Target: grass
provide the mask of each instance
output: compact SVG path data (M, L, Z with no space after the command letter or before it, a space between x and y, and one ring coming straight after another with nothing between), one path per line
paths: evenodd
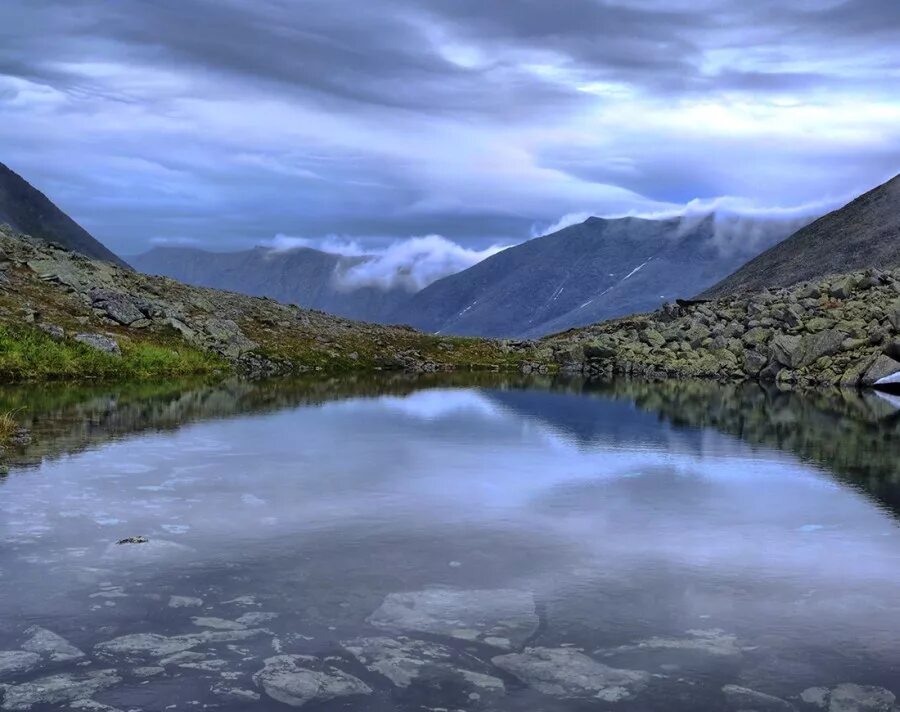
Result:
M14 416L16 411L8 411L10 412L0 413L0 444L7 442L17 431L19 427L17 421Z
M20 382L25 381L131 379L139 380L208 374L227 370L227 364L216 355L188 347L183 344L128 340L120 338L121 356L108 354L71 340L55 341L38 329L25 325L0 325L0 382Z

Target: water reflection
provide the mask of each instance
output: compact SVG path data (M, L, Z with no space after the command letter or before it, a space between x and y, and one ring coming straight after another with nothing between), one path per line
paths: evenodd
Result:
M898 413L889 401L841 392L803 396L738 385L612 383L459 377L168 385L91 391L7 389L0 408L21 407L34 437L0 487L0 677L13 683L2 703L8 710L45 703L56 709L85 698L118 707L153 710L193 701L229 710L303 703L315 709L678 710L802 709L814 698L835 709L891 709L900 654L900 537L891 508L897 507ZM120 537L147 535L147 544L117 545Z

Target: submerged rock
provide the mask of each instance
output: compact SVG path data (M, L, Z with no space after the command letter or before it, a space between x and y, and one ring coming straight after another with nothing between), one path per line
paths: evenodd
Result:
M184 596L171 595L170 597L168 605L171 608L182 608L201 607L204 603L201 598Z
M503 693L506 689L503 681L496 677L461 668L458 653L443 644L405 638L368 637L342 642L342 646L369 670L385 676L396 686L405 688L418 679L437 680L441 681L456 678L483 691Z
M832 712L892 712L896 698L894 694L885 688L874 686L866 686L850 683L844 683L831 689L823 687L808 688L801 693L800 697L804 702Z
M130 634L97 644L95 648L96 652L107 655L158 658L165 658L204 645L232 642L238 642L263 635L266 631L258 629L227 631L205 631L198 633L173 636L167 636L151 633Z
M298 655L279 655L265 660L265 667L254 675L254 681L272 698L285 704L298 707L313 700L321 702L347 696L372 694L372 689L361 680L332 666L324 665L315 658Z
M780 698L737 685L726 685L721 689L731 709L743 711L764 712L796 712L796 708L791 704Z
M31 636L22 646L24 650L47 656L54 662L63 662L75 660L84 657L84 653L64 638L49 630L38 626L33 626L25 632Z
M0 680L10 676L29 671L37 665L41 659L37 653L25 651L14 650L12 651L0 651Z
M539 623L531 592L510 589L482 590L462 590L447 588L432 588L420 591L389 594L379 608L366 620L374 626L387 629L422 632L481 642L503 649L517 648L526 642L536 630Z
M615 649L610 653L637 650L674 650L695 651L716 656L738 656L742 652L737 642L737 637L718 629L695 629L686 631L689 637L681 638L674 638L656 637L644 640L632 645L626 645Z
M79 675L66 673L42 678L36 680L7 687L2 705L3 710L27 710L36 705L58 705L63 703L89 699L101 690L111 687L121 682L122 678L118 676L115 670L101 670Z
M536 648L526 648L524 652L497 656L492 659L493 664L518 678L523 682L544 694L556 697L593 697L610 702L629 699L646 686L651 676L645 671L613 668L598 662L571 648Z

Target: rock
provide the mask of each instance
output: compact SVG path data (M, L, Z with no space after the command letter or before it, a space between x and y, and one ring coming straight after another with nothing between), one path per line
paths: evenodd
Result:
M829 290L829 294L834 298L844 300L851 296L858 283L854 277L849 276L834 283Z
M844 333L836 329L827 330L801 336L792 336L780 333L771 340L772 357L781 364L793 369L805 367L822 357L840 352L844 338Z
M260 694L252 690L247 690L222 684L218 682L211 687L210 692L217 697L227 701L247 703L258 702L261 698Z
M265 667L253 676L254 681L272 698L287 705L298 707L310 701L324 702L338 698L359 695L367 695L372 693L372 689L361 680L332 666L326 665L311 657L298 655L280 655L264 660Z
M883 354L891 358L896 361L900 361L900 339L889 342L883 349Z
M62 341L65 337L65 330L61 327L57 325L45 323L42 323L37 326L48 335L53 341Z
M129 325L144 318L144 313L135 305L134 300L130 295L112 290L100 288L90 289L89 296L94 307L101 310L110 318L123 325Z
M456 651L442 644L405 638L369 637L342 642L342 646L369 670L387 677L395 686L405 688L421 677L432 683L456 679L460 682L471 683L483 691L501 693L506 690L502 680L493 676L462 669Z
M94 649L98 654L117 657L144 658L152 658L161 659L205 645L238 642L255 638L266 633L262 628L230 631L204 631L199 633L169 636L152 633L144 633L130 634L97 644Z
M844 683L832 689L828 696L828 712L891 712L896 698L893 693L881 687Z
M666 340L659 332L654 329L647 329L641 333L641 340L645 343L653 348L659 348L665 345Z
M195 597L181 596L174 595L170 597L168 605L171 608L185 608L200 607L204 604L203 599Z
M193 624L199 627L203 627L221 630L245 630L246 626L237 622L215 617L192 617Z
M888 320L895 332L900 332L900 300L896 300L889 309L887 315Z
M544 694L561 698L584 697L598 698L608 702L630 699L646 685L651 676L647 671L619 669L606 666L571 648L552 648L537 647L525 649L522 653L514 653L493 657L492 664L513 675L526 684Z
M796 708L791 704L780 698L736 685L724 685L722 691L728 703L732 709L744 711L763 712L796 712Z
M34 652L13 650L11 651L0 651L0 680L21 673L27 672L36 666L41 660L40 655Z
M119 545L130 544L141 544L148 543L149 539L144 536L130 536L117 541L116 543Z
M467 640L486 642L490 639L493 646L509 649L520 646L532 636L539 623L531 592L510 589L462 590L447 588L432 588L420 591L389 594L379 608L368 617L367 622L379 628L422 632Z
M64 638L49 630L38 626L32 626L25 633L31 636L22 646L24 650L43 655L55 662L63 662L75 660L84 657L84 653Z
M122 353L116 340L110 337L94 333L79 333L73 338L78 342L90 347L109 354L118 356Z
M886 355L881 354L874 360L860 380L860 384L864 386L872 386L879 382L892 377L900 371L900 363Z
M7 687L2 705L3 710L27 710L36 705L56 705L90 698L97 693L123 681L114 670L100 670L79 675L68 673L50 676Z
M687 631L688 637L678 638L656 637L650 638L631 645L626 645L615 648L612 652L619 652L639 650L681 650L694 651L716 656L734 657L742 654L735 635L727 633L719 629L695 629Z
M589 360L602 360L614 358L617 354L617 349L611 344L607 342L599 340L595 340L583 346L583 353L585 358Z
M813 687L805 689L800 695L800 698L804 703L817 706L817 707L824 708L827 706L830 695L830 689L823 687Z

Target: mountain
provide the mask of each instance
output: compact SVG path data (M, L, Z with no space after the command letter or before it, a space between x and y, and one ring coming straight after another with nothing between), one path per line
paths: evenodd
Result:
M0 225L6 224L22 233L48 241L57 243L68 249L92 258L103 260L124 267L129 266L57 207L42 193L5 165L0 162Z
M342 256L308 248L297 248L281 251L261 247L238 252L219 253L184 247L159 247L130 258L130 262L142 272L167 276L192 285L229 290L255 296L266 296L287 303L296 303L306 308L317 309L348 318L377 322L410 296L402 287L387 291L372 286L346 290L340 286L339 277L342 272L362 263L369 258Z
M637 218L605 219L593 217L584 222L507 249L463 271L433 283L402 304L390 315L390 321L407 323L422 330L460 335L533 338L627 314L649 311L676 297L689 297L730 273L756 253L757 242L736 243L727 250L721 249L716 239L716 219L711 215L703 219L685 218L654 220ZM789 233L790 229L774 227L765 246Z
M785 240L766 251L703 293L703 297L717 297L733 293L758 291L765 288L787 286L833 274L872 267L883 268L900 266L900 174L886 183L864 194L843 207L830 213L801 229Z

